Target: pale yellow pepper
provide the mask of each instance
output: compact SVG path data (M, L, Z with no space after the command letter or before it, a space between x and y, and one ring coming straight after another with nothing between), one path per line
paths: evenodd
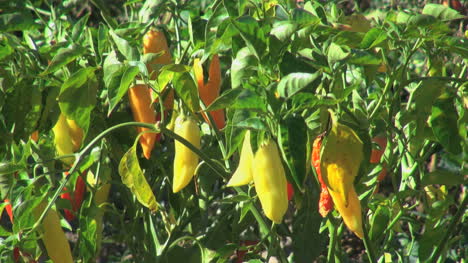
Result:
M182 143L176 140L175 143L174 171L173 180L173 192L177 193L189 184L194 175L199 162L199 156ZM190 117L179 115L175 122L174 132L185 139L197 148L199 149L201 144L200 130L195 120Z
M253 171L252 169L254 156L252 150L250 142L250 130L248 130L245 135L240 155L240 158L238 167L231 178L227 185L228 186L240 186L248 184L253 181Z
M288 207L287 182L284 169L278 149L277 144L271 139L262 144L262 145L255 154L253 164L253 178L257 194L260 200L264 212L267 217L275 223L280 224Z

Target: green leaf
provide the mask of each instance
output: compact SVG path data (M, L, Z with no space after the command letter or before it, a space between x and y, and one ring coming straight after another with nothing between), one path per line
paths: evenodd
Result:
M253 75L258 64L258 60L248 48L244 47L237 53L236 57L233 61L231 67L231 85L233 89L241 87L244 80L248 80L249 77Z
M136 151L136 142L124 155L121 160L119 166L119 173L122 179L122 181L130 190L136 197L139 202L144 206L150 209L151 212L156 212L158 208L158 204L150 186L147 181L140 167L137 156Z
M233 25L238 29L247 46L252 54L254 54L256 58L260 61L266 51L266 38L264 30L260 27L257 21L253 18L249 16L244 16L232 21Z
M62 67L77 59L79 57L83 55L86 51L86 49L80 46L74 45L72 47L68 48L61 48L54 57L51 61L51 62L48 66L45 71L39 75L44 76L48 74L53 73L58 70Z
M200 108L198 94L198 89L197 85L195 81L189 72L176 73L173 80L173 84L176 91L179 96L189 108L193 112L198 112Z
M84 68L77 71L62 85L58 99L60 108L67 118L75 120L80 127L87 133L90 121L90 114L96 105L97 89L98 84L94 71L95 73L96 68L92 67Z
M320 2L314 1L316 2L307 2L304 6L304 10L309 12L313 14L315 16L319 18L322 24L328 24L327 12L326 12L324 8Z
M134 81L139 72L139 68L137 66L133 66L118 64L114 64L108 68L110 73L107 77L105 73L105 82L108 89L109 107L108 116L110 114L127 92L129 87Z
M299 24L303 27L305 26L316 25L320 23L320 18L316 16L304 9L300 8L295 8L292 13L292 19L295 23Z
M10 87L12 92L8 92L3 105L1 105L4 121L11 131L13 131L13 137L18 140L21 139L27 139L36 127L38 121L39 121L42 109L42 94L38 86L31 86L31 82L22 81L20 80L15 82L13 87ZM2 132L2 139L5 139L5 133Z
M282 58L282 60L280 66L279 64L282 75L287 75L291 73L298 72L312 73L316 72L316 69L310 64L306 62L304 58L300 57L296 57L292 54L288 52L286 52ZM326 59L324 59L325 64L326 63Z
M227 126L225 127L224 131L228 153L226 158L229 158L240 146L242 144L245 133L244 129L238 129L231 124L240 122L256 115L254 112L249 110L233 110L228 112L228 117L227 115L229 121Z
M429 173L425 173L421 181L422 186L437 184L450 186L457 185L461 185L466 183L466 180L464 175L460 172L458 172L458 173L445 170L436 170L434 171Z
M315 106L319 100L315 94L307 92L301 92L292 98L292 107L295 111L299 111L304 109L311 108L315 107Z
M432 112L429 121L431 125L434 134L436 138L443 147L448 151L454 154L459 154L462 150L461 143L461 139L459 135L458 130L457 119L458 115L454 105L453 98L443 95L437 99L432 107Z
M447 21L464 18L465 17L458 12L458 11L443 5L437 4L429 3L425 5L423 11L422 9L422 14L426 15L430 15L440 19L444 21Z
M341 31L333 37L333 43L338 45L340 46L344 46L354 48L360 47L359 46L363 39L364 34L360 32L348 31Z
M128 67L127 65L122 64L104 64L104 75L103 79L105 86L107 89L107 94L109 101L109 106L108 115L110 115L114 108L120 101L125 94L126 90L120 90L122 78Z
M342 47L334 43L331 43L328 50L327 55L329 63L330 62L334 62L342 60L346 58L350 55L350 52L348 48L344 47Z
M389 208L385 206L379 206L375 212L371 220L370 227L371 225L369 234L372 241L372 242L377 243L383 238L383 234L388 225L391 218L391 212Z
M238 89L227 90L229 91L225 92L219 96L216 100L212 102L206 110L207 111L213 111L215 110L227 108L234 104L237 99L244 89L240 88L236 88Z
M426 228L424 233L421 238L419 242L419 248L418 253L419 251L418 259L422 262L426 262L435 250L435 245L437 245L443 237L445 232L447 231L447 226L441 225L437 226L439 227L433 228Z
M447 51L456 53L461 55L464 59L468 59L468 40L467 38L453 37L447 37L443 39L442 43L440 43L441 46L445 46L445 48Z
M307 142L308 140L306 123L302 117L290 117L282 122L279 128L279 137L278 135L279 144L284 160L285 160L290 171L291 176L298 188L302 190L304 180L307 175L306 168L308 164L306 159L307 157Z
M0 60L1 60L6 57L12 54L13 54L14 50L8 41L8 39L7 38L3 38L1 39L0 40Z
M79 219L80 231L80 238L79 246L80 256L87 260L91 260L94 256L96 252L97 248L97 243L100 242L97 237L97 231L98 227L96 219L97 214L100 213L99 208L94 206L89 207L85 207L82 211L83 215L84 214L88 216L81 216Z
M10 162L0 162L0 197L2 200L6 198L11 186L13 182L13 174L18 171L19 171L25 168L21 165Z
M75 42L79 41L80 37L81 37L84 30L82 29L86 28L86 25L88 21L89 15L90 17L89 13L85 15L77 22L76 22L73 28L71 36L74 42L75 40Z
M138 52L136 48L130 45L130 43L126 40L118 36L115 32L111 30L109 34L113 37L112 38L116 44L119 51L122 55L126 57L127 60L131 61L135 61L139 59L139 57Z
M289 98L293 96L310 85L313 82L321 75L317 72L312 74L310 73L292 73L281 79L278 85L277 89L280 96L284 98Z
M129 66L125 71L122 77L120 85L118 94L120 95L126 91L127 91L130 85L134 81L136 76L137 76L140 71L139 67L137 66Z
M243 89L243 90L239 95L236 101L231 105L231 109L247 109L258 110L264 112L266 111L266 101L260 96L254 92L250 90L246 89Z
M11 13L3 14L0 15L0 32L25 31L32 28L35 24L32 15L31 17L31 12L25 10L23 11L15 12Z
M437 19L432 16L420 14L414 16L412 16L408 22L409 25L413 25L419 27L426 27L435 24L437 21Z
M320 222L323 220L318 213L318 202L317 198L311 198L311 196L306 196L307 206L305 206L300 210L297 213L293 218L292 227L292 247L294 254L293 262L301 263L312 262L320 255L325 248L326 240L324 233L320 234Z
M193 245L195 246L186 247L182 247L178 245L174 245L173 247L172 245L167 255L166 260L160 261L163 263L181 262L194 263L202 263L201 255L202 256L199 246Z
M97 36L97 40L98 54L102 57L108 45L109 45L108 30L107 26L100 24L98 30Z
M378 28L373 28L367 32L364 37L360 45L361 50L362 49L370 49L375 47L387 39L387 35L386 32Z
M298 26L290 21L279 21L273 25L273 27L270 33L270 34L275 36L281 41L288 41L293 34L295 33L297 27Z
M240 122L233 123L233 126L244 128L250 128L258 130L268 130L268 128L264 121L263 122L263 118L255 117L251 117L253 118L249 118Z
M367 51L353 50L351 56L348 61L350 63L360 65L379 65L382 63L382 59L376 56L374 53Z
M189 72L190 68L184 65L180 64L169 64L171 65L166 65L162 67L159 75L158 76L157 82L158 86L157 85L157 90L161 92L163 88L167 86L169 82L173 80L175 74L178 73Z

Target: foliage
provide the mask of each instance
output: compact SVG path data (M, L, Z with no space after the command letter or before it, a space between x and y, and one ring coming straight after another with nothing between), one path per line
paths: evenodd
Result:
M4 213L0 227L0 262L14 262L14 253L24 262L48 259L41 237L40 225L48 210L59 212L62 226L68 234L75 262L227 262L231 261L266 262L273 257L280 262L342 261L409 262L460 261L466 257L466 192L467 176L468 40L466 36L466 17L450 7L430 3L421 8L371 8L365 11L344 8L339 1L245 0L187 1L110 1L9 1L0 4L0 197L11 201L14 222L10 222ZM341 124L354 131L363 143L363 158L353 186L361 202L364 237L361 241L345 228L339 213L335 211L322 218L317 210L321 186L310 163L313 139L329 130L329 110L333 110ZM226 185L239 164L239 157L246 129L250 131L250 142L253 154L270 138L277 143L288 182L292 184L295 194L281 223L273 224L264 214L253 184L230 188ZM133 122L127 91L136 84L148 85L156 97L176 96L174 108L165 106L163 99L153 101L154 111L162 118L157 124ZM75 153L71 168L61 161L73 159L70 154L59 156L55 149L53 128L62 114L83 130L83 144ZM183 144L199 156L200 160L190 184L178 193L172 193L175 140ZM213 56L219 56L222 80L219 97L205 105L200 98L196 76L192 69L195 59L203 64L206 74ZM173 63L148 65L163 53L143 53L143 37L150 28L158 28L167 38ZM87 178L87 193L74 221L68 222L63 217L64 209L72 210L70 204L58 197L67 189L74 189L79 174ZM190 115L201 129L201 147L197 147L172 131L178 114ZM136 126L140 131L162 133L146 160L138 143ZM207 112L224 110L227 124L221 129L207 123ZM44 200L48 204L41 216L31 216L33 212ZM370 163L372 150L384 151L379 161ZM371 141L376 136L386 138L385 148ZM40 134L37 141L30 137L36 130ZM382 171L388 175L382 181L378 180ZM7 206L6 202L0 205L0 214Z

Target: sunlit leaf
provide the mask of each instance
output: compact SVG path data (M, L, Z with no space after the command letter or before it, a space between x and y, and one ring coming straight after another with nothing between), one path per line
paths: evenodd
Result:
M119 165L119 174L121 175L122 181L130 190L136 197L139 202L144 206L148 208L153 212L156 212L158 209L158 205L156 201L156 198L141 169L138 160L136 152L136 144L134 144L125 154L122 158Z

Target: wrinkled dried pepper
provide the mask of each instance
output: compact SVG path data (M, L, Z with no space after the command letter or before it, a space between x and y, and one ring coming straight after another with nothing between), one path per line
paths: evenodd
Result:
M312 162L312 166L315 168L317 175L321 188L319 203L319 212L322 217L326 217L333 208L333 201L329 193L326 185L322 178L320 166L320 155L323 136L319 136L313 141Z

